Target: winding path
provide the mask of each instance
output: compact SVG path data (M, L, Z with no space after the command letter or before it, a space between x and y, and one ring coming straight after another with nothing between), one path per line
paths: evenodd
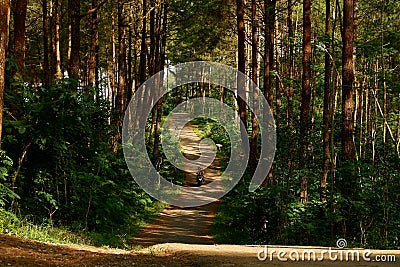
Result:
M141 230L137 237L133 238L133 244L139 246L146 247L158 244L167 243L202 244L213 244L215 243L209 232L209 228L215 215L218 206L218 202L214 202L203 206L191 208L185 208L173 206L167 206L156 219ZM180 144L184 152L185 157L189 159L194 159L200 156L198 147L201 140L193 130L194 126L189 123L179 132ZM204 171L207 184L220 177L219 164L217 157L210 166ZM186 172L185 180L182 186L196 186L195 173ZM212 151L207 152L203 150L203 154L209 155L213 154ZM176 119L185 119L185 114L181 114L184 115ZM209 146L207 149L212 150Z

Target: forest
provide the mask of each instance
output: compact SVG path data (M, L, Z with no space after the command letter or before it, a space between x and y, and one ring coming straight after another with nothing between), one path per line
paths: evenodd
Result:
M146 150L154 165L163 177L177 184L183 184L185 173L167 161L161 143L164 118L180 103L196 97L214 98L233 108L245 126L250 145L250 156L246 172L235 188L220 200L210 231L216 242L224 244L265 244L333 246L338 238L346 238L349 247L400 249L400 2L393 0L245 0L0 0L0 233L40 240L62 242L67 241L126 248L134 246L130 240L166 206L146 193L133 179L125 162L122 143L122 127L125 111L134 94L146 80L164 69L184 62L205 61L216 62L235 68L258 85L273 114L276 132L276 148L274 161L262 185L254 192L248 192L250 181L260 157L260 133L257 120L244 101L223 87L207 83L194 83L175 88L155 104L146 120ZM198 119L191 122L196 127L199 136L212 139L225 148L218 152L220 164L226 166L232 146L225 130L213 120Z

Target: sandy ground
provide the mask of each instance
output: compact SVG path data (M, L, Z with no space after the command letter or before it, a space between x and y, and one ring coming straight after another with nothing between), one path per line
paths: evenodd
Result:
M366 266L399 266L400 256L400 251L381 251L373 250L369 257L371 261L367 262L362 259L364 250L360 250L360 261L339 262L341 261L329 261L326 254L323 261L301 261L302 251L306 249L313 249L317 254L318 259L321 254L321 250L326 248L316 248L284 247L270 246L267 253L269 256L273 250L277 251L281 250L287 253L282 257L289 260L285 262L279 261L275 252L271 261L268 255L267 261L260 261L257 257L260 251L264 251L264 247L254 246L224 245L196 245L190 244L168 243L151 246L138 251L132 251L112 249L103 249L94 247L74 245L62 245L32 241L4 235L0 235L0 266L72 266L94 266L102 267L117 266L143 266L147 267L154 266L176 267L181 266L193 267L204 266L208 267L219 266L227 267L232 266L340 266L353 266L357 267ZM396 255L396 262L375 262L375 255ZM289 255L292 250L299 252L300 261L290 261ZM291 258L296 258L294 253ZM259 255L263 257L264 253Z

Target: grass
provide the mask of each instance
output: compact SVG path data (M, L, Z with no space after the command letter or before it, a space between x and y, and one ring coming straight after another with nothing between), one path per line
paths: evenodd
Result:
M58 227L52 226L46 222L40 223L36 223L32 222L32 218L27 217L19 218L12 213L6 211L0 208L0 233L33 240L51 242L55 243L70 244L84 244L91 245L91 239L86 235L82 233L73 232L63 227Z
M133 249L134 247L130 240L139 232L139 230L148 223L164 209L165 204L160 202L155 202L155 204L147 209L144 213L135 216L131 216L131 220L114 231L108 232L92 232L81 230L73 231L63 226L56 226L49 224L46 220L42 222L35 222L34 218L28 216L19 218L12 213L6 211L0 208L0 234L5 234L15 236L21 238L25 238L39 241L66 244L93 245L91 246L106 247L128 249Z

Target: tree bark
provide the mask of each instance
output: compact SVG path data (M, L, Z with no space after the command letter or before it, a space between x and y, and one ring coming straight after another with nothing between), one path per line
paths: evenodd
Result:
M150 4L149 25L149 29L150 45L150 49L148 65L149 71L149 77L153 76L155 72L155 59L156 41L155 32L156 24L155 9L155 5L154 0L150 0Z
M147 4L147 0L143 0L143 4L142 8L143 10L142 17L143 15L142 21L142 25L141 42L141 46L139 64L139 85L141 85L145 82L146 76L146 20Z
M257 7L256 0L251 0L251 10L252 16L251 14L252 32L252 65L251 63L252 69L252 79L255 84L258 84L258 30L257 11ZM258 140L258 135L259 131L258 122L256 117L253 113L252 118L252 131L250 151L250 157L249 161L251 166L254 170L256 168L258 155L257 156ZM255 91L253 96L254 100L254 108L255 108L254 112L257 113L258 111L258 99L259 97L257 92Z
M301 96L300 119L300 157L299 161L302 172L300 176L300 202L305 204L308 200L308 159L309 137L308 137L310 126L310 112L311 90L311 79L310 81L311 73L311 0L303 0L303 47L302 64L303 68L302 75L302 91Z
M288 0L288 17L287 19L289 43L289 68L288 72L289 86L287 96L288 100L287 115L287 121L289 128L292 129L293 127L293 98L294 92L293 83L294 61L294 55L293 51L294 47L294 40L293 21L293 17L292 19L293 13L292 0Z
M16 0L14 14L13 12L14 30L14 55L16 63L18 68L14 76L18 78L18 79L22 79L25 68L25 61L26 39L25 35L26 31L26 27L25 25L27 9L27 0Z
M49 83L50 77L49 53L49 26L48 15L47 0L42 0L43 23L43 80L42 82L45 87L47 87Z
M126 36L124 12L124 0L119 0L118 5L118 41L119 45L118 62L118 84L116 100L115 104L116 114L115 123L116 131L116 135L114 139L113 147L113 151L117 153L119 138L120 140L120 129L122 121L122 116L124 111L125 105L125 101L124 96L125 98L126 78Z
M69 61L69 68L68 72L69 78L79 79L80 69L80 43L81 45L80 36L80 0L68 0L68 16L70 23L70 43L69 52L70 56Z
M274 42L275 20L275 14L276 0L264 0L264 6L265 10L264 15L265 39L264 46L264 94L267 100L272 112L273 112L273 77L270 73L273 71L274 63L274 48L273 50Z
M243 0L236 0L237 29L238 33L238 71L244 74L246 73L246 65L245 44L245 32L244 9L244 5ZM239 74L237 84L238 96L237 100L239 111L239 115L245 127L246 132L247 130L248 121L247 118L247 109L245 100L243 99L245 95L245 89L246 85L242 75Z
M353 53L354 23L354 19L353 12L354 4L353 0L344 0L343 19L343 38L342 61L342 120L342 161L352 163L355 158L354 131L354 117L353 86L354 76ZM345 181L344 187L349 194L353 183L351 175L350 175L345 178L351 181Z
M97 61L98 49L98 14L97 10L92 13L91 18L91 32L90 49L89 54L90 52L89 61L88 85L95 86L96 78ZM92 0L92 8L96 8L97 6L97 0Z
M168 3L169 2L165 1L161 10L163 10L162 27L163 28L162 33L160 47L159 49L160 53L159 58L160 56L159 63L159 67L156 71L164 70L166 57L166 53L167 31L168 8ZM159 148L160 140L161 128L162 106L163 100L162 98L157 102L156 109L156 113L157 111L155 123L154 144L154 149L153 149L155 157L159 157ZM162 82L164 78L162 75L161 80Z
M54 23L53 36L54 34L52 44L53 44L52 51L53 56L52 61L52 65L53 65L55 69L54 78L58 80L62 78L63 75L61 69L61 62L60 41L60 25L59 6L59 2L58 0L54 0L54 1L52 9Z
M5 75L6 57L6 53L8 49L9 35L10 10L10 0L0 0L0 58L0 147L1 149L2 125L4 98L4 93Z
M321 189L320 194L320 198L321 202L326 202L327 190L326 188L327 184L327 179L329 171L330 165L330 142L329 138L330 120L330 97L331 99L330 90L331 69L330 48L330 40L329 42L330 34L330 0L325 1L326 6L325 23L325 36L326 40L325 47L325 62L324 85L324 97L323 120L323 172L320 185Z
M111 23L112 23L111 27L111 31L112 55L112 71L111 80L112 78L111 85L111 107L114 108L115 108L116 79L117 60L116 51L115 31L115 12L113 9L112 14Z

